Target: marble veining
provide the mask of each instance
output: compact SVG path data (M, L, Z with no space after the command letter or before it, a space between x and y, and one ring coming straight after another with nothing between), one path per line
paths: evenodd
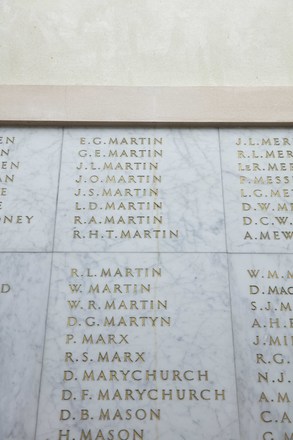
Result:
M48 295L51 260L51 254L26 254L8 253L0 255L1 274L0 279L0 330L1 362L0 387L1 391L0 400L0 438L4 440L26 440L34 438L35 430L41 370Z
M292 440L292 327L292 246L293 130L289 129L65 128L6 128L0 132L0 265L1 365L0 440ZM48 321L46 316L49 289Z
M217 130L163 129L71 128L65 130L56 231L55 250L62 251L154 251L225 251L225 240L219 151Z
M69 429L69 439L82 439L82 431L96 439L99 428L104 436L112 428L116 434L121 430L144 430L143 440L166 440L172 438L214 440L239 440L234 372L226 255L217 254L193 255L175 254L130 254L59 254L54 256L51 292L37 432L37 440L52 440ZM129 422L124 418L126 409L143 412L160 411L160 419L151 420L147 416L143 421L133 417ZM127 335L127 343L117 344L101 343L101 334L107 339L108 334L114 335L117 342L121 341L121 335ZM111 418L119 408L124 420L101 420L101 412L109 409ZM148 276L143 269L140 277L134 279L124 274L136 268L148 268ZM125 352L132 352L132 361L123 362ZM82 409L87 410L90 418L80 421ZM100 353L107 354L113 362L99 358ZM149 291L140 290L141 283L151 286ZM160 377L160 370L169 373L169 379ZM170 325L162 324L161 318L166 319L170 318ZM115 303L116 310L107 308L108 303ZM83 343L85 335L94 339ZM158 300L167 307L158 308ZM153 268L161 274L152 276ZM109 394L102 400L100 392ZM125 399L126 389L132 395ZM145 393L140 400L138 391ZM123 274L114 276L118 269ZM117 283L121 286L122 293L118 291ZM108 272L108 277L102 276L103 272ZM131 301L138 309L130 307ZM96 308L89 304L94 300ZM124 317L126 325L119 320ZM142 309L142 299L146 308ZM122 399L116 397L121 392ZM134 317L135 325L130 324ZM113 317L115 324L109 322ZM122 299L125 304L120 308ZM142 316L146 319L143 325Z
M292 435L292 422L293 418L292 405L293 386L292 365L293 361L292 350L293 341L292 334L293 323L291 319L293 307L292 295L293 291L292 281L293 276L291 255L233 255L229 256L233 324L240 416L241 438L270 439L290 439Z
M0 250L14 252L22 251L26 252L31 251L51 251L53 243L53 234L56 210L56 205L58 177L62 138L62 130L55 128L21 128L9 127L0 129L0 136L1 140L0 149L0 224L2 232L0 236Z
M293 251L292 241L293 237L292 227L293 223L293 179L292 175L293 165L293 129L220 129L220 142L222 159L227 238L228 252L265 252L269 253L280 252L286 253Z

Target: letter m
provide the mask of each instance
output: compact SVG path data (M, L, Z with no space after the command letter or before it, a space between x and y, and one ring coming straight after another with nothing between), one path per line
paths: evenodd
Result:
M268 278L277 278L277 279L279 278L278 275L277 271L271 272L269 269L268 274Z
M102 408L100 412L99 420L110 420L110 415L109 410L108 408L105 412Z
M85 369L83 377L83 379L81 380L86 381L91 381L89 380L93 381L95 380L94 377L94 373L92 369L89 374Z
M80 440L92 440L92 437L90 429L87 434L85 433L83 429L82 429L81 433Z
M282 395L282 393L278 393L278 403L281 402L290 402L289 398L287 393L286 393Z

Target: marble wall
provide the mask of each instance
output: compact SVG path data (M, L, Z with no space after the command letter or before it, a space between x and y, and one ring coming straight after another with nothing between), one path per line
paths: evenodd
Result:
M1 276L0 282L1 354L0 439L8 440L293 440L292 386L293 306L292 227L293 129L220 129L100 128L2 128L0 135L1 172L0 176Z

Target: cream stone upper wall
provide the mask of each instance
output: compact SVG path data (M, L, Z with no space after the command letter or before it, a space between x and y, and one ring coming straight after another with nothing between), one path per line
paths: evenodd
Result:
M68 85L177 86L284 86L293 85L293 0L26 0L0 0L0 84Z

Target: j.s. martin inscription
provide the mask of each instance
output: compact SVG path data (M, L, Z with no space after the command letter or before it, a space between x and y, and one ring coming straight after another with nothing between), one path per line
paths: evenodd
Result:
M99 129L87 131L81 129L66 131L64 141L59 200L56 235L56 245L59 249L102 251L129 250L167 251L180 250L208 250L211 243L223 251L224 244L222 207L219 202L221 197L219 154L215 130L209 133L203 130L194 135L192 130L175 131L169 130L150 130L146 133L136 130ZM213 202L213 210L207 200ZM210 182L215 184L211 190Z

